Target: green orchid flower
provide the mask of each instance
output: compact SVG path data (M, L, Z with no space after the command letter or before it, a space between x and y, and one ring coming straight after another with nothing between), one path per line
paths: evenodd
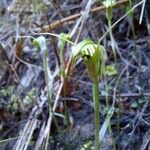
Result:
M72 47L72 59L74 64L79 58L82 58L84 63L86 66L88 70L89 75L93 83L93 97L95 117L95 150L99 150L100 146L99 133L99 107L100 103L99 96L99 79L101 79L105 69L105 64L107 57L105 49L102 45L95 44L93 41L86 39L76 45Z
M115 5L116 1L117 0L103 0L102 2L103 4L106 8L111 7L113 7Z
M81 42L77 44L78 45L72 47L72 54L74 64L77 60L77 59L82 58L84 63L86 66L88 70L89 75L91 79L94 83L100 81L98 80L102 77L105 65L105 64L107 57L105 49L103 46L96 44L92 41L88 39L86 39Z

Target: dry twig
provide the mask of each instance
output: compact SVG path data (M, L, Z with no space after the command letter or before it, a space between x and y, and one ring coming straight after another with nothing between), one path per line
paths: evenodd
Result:
M48 25L46 25L41 28L37 28L33 31L40 33L41 32L47 32L53 29L55 29L61 26L65 23L76 19L83 15L83 12L81 12L76 14L75 14L62 19L54 22ZM103 6L98 6L100 7L96 7L90 10L90 13L93 13L98 11L102 11L106 8ZM129 0L121 0L117 2L115 6L118 7L127 3Z

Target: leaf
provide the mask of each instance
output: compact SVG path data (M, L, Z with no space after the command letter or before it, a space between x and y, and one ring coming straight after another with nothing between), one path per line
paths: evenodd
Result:
M116 75L117 73L117 71L114 65L107 65L105 68L105 72L104 73L109 76Z
M138 108L138 104L135 100L131 105L132 108Z
M107 114L106 118L100 130L99 135L99 141L101 141L102 142L106 133L108 126L110 122L110 120L115 110L115 108L113 107L111 107Z
M115 4L116 0L103 0L102 2L105 7L108 8L109 7L113 7Z
M127 12L129 16L132 17L133 15L133 11L131 11L131 6L129 5L127 6L126 7L126 14ZM128 13L129 12L131 13Z

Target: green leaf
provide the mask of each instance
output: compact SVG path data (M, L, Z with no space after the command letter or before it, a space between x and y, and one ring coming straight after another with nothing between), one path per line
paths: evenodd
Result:
M131 18L133 15L133 11L131 11L131 6L129 5L127 6L126 7L126 12L127 14L130 10L130 13L128 14Z
M141 99L137 102L140 104L146 103L144 102L147 100L142 99Z
M117 73L117 71L114 65L107 65L105 68L105 72L104 73L109 76L114 75L118 74Z
M108 8L109 7L113 7L115 4L116 0L103 0L102 2L105 7Z
M131 105L132 108L138 108L138 104L135 100Z
M110 120L115 111L115 108L113 107L111 107L107 114L107 115L103 124L100 130L99 135L99 140L102 141L103 141L105 135L110 122Z

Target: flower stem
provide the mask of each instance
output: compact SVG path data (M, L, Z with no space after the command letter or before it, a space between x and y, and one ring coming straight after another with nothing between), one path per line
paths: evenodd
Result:
M93 94L94 106L95 120L95 150L99 150L100 145L99 138L99 104L100 106L99 97L99 82L95 83L93 83Z
M115 63L117 63L117 59L115 47L115 41L112 30L111 25L112 27L112 15L113 15L112 11L112 7L110 7L106 9L106 13L108 22L109 34L111 42L111 45L114 57Z
M51 93L52 87L52 79L50 78L51 74L51 73L48 66L48 52L47 50L43 50L42 55L44 72L46 85L47 87L48 98L49 112L49 117L51 114L51 112L53 117L52 104L52 91ZM45 150L49 149L48 148L50 133L50 125L49 127L48 131L49 130L47 134L46 142L45 146Z

